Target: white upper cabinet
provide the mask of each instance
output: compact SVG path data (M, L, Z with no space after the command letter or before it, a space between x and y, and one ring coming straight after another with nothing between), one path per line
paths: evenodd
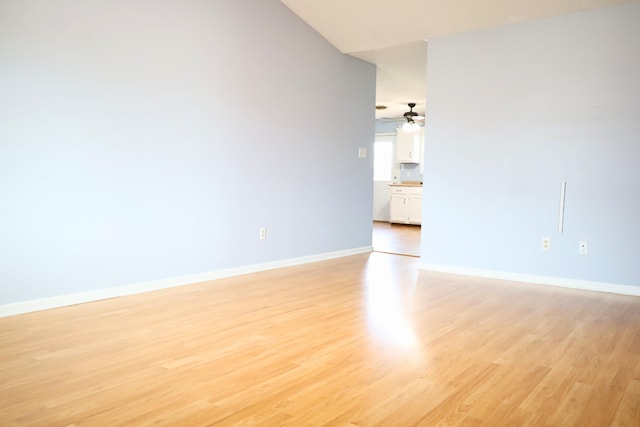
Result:
M421 163L421 155L424 137L424 128L420 128L419 132L404 132L400 127L397 131L396 140L396 162L401 163Z

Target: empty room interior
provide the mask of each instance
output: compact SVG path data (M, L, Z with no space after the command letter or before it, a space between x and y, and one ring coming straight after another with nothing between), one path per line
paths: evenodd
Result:
M594 0L449 2L336 0L46 1L0 0L0 426L132 425L397 426L640 426L640 0ZM414 256L374 250L373 226L418 230ZM396 160L392 175L374 180L375 144L386 136ZM376 214L390 199L392 213Z

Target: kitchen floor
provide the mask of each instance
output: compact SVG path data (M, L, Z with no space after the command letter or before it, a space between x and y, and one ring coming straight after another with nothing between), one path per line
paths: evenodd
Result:
M419 257L420 251L421 227L418 225L392 224L387 222L377 221L373 221L373 236L372 243L374 251Z

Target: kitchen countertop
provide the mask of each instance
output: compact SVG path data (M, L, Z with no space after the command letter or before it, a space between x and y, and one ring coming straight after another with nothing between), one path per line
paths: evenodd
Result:
M423 186L422 182L412 181L406 181L399 183L393 183L388 185L391 186L395 186L414 187L421 187Z

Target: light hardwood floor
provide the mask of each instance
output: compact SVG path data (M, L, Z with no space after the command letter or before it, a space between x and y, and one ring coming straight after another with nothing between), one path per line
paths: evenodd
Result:
M435 426L439 425L536 426L640 426L640 298L416 271L416 258L373 253L0 319L0 426L237 425Z
M421 230L421 226L417 225L392 224L387 222L373 221L373 228L372 245L374 251L418 257L420 256Z

